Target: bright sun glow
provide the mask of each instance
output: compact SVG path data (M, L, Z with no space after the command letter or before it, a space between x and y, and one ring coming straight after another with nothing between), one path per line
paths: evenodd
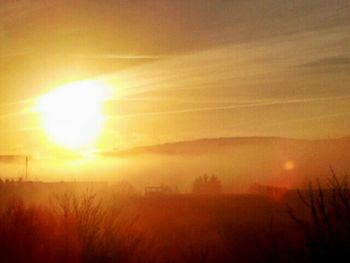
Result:
M102 107L103 101L108 97L108 88L104 83L96 81L82 81L69 84L61 87L47 94L40 98L37 107L38 111L41 113L43 126L49 137L54 141L62 146L72 149L79 149L88 146L93 145L101 132L104 122L104 117Z

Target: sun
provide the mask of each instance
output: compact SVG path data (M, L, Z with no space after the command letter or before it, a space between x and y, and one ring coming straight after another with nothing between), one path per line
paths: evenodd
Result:
M80 149L95 144L96 141L102 130L105 119L103 112L103 102L107 99L108 93L108 89L106 84L99 81L79 81L58 88L39 98L37 108L41 115L42 123L44 129L51 140L64 147L71 149Z

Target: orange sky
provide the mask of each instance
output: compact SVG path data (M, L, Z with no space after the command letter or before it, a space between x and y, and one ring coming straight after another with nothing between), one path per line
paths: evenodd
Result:
M133 146L206 137L271 135L291 137L310 138L341 137L350 134L350 1L301 0L289 1L260 0L244 1L159 1L36 1L21 0L0 2L0 153L39 153L56 146L45 136L37 112L32 111L38 97L59 86L76 80L101 79L114 89L114 95L105 104L106 124L98 144L98 149L128 148Z

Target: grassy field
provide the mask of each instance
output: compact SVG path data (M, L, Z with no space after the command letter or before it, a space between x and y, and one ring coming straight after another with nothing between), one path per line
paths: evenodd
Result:
M110 187L101 187L94 190L84 185L72 187L30 183L2 183L1 189L0 242L0 262L304 262L309 262L313 253L319 253L308 245L301 223L309 224L310 228L315 226L315 211L321 211L319 221L324 220L320 199L317 191L312 191L316 209L312 214L305 203L311 196L307 195L307 200L302 200L296 192L290 191L278 199L260 195L200 195L182 194L151 196L121 194ZM324 224L317 230L326 230L328 224Z

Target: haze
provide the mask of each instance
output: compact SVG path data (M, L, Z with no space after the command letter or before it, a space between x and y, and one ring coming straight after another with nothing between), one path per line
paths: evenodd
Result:
M38 160L53 159L52 174L63 168L57 163L66 158L81 158L92 166L95 159L101 159L101 153L117 151L145 145L154 145L170 142L189 141L204 138L273 136L313 140L344 137L350 133L350 92L348 87L350 79L350 9L348 1L143 1L132 2L118 1L24 1L2 1L0 9L0 84L1 88L0 115L0 150L3 155L29 155ZM101 81L114 91L103 102L103 128L76 126L86 132L79 133L87 140L75 137L51 118L55 124L50 134L41 113L35 110L41 97L68 84ZM69 177L52 177L35 173L38 179L60 179ZM113 173L121 174L121 170L110 168L107 177L114 179ZM200 168L197 173L217 171L209 166ZM112 163L117 166L125 161L116 158ZM106 178L96 174L84 178ZM75 105L84 104L81 95ZM85 133L95 129L91 137ZM89 145L80 148L81 141ZM16 168L17 174L21 174L22 168ZM58 131L60 136L49 136ZM67 111L75 114L73 107ZM255 165L251 159L247 165Z
M14 0L0 0L0 263L166 263L197 263L350 262L350 135L350 0Z

